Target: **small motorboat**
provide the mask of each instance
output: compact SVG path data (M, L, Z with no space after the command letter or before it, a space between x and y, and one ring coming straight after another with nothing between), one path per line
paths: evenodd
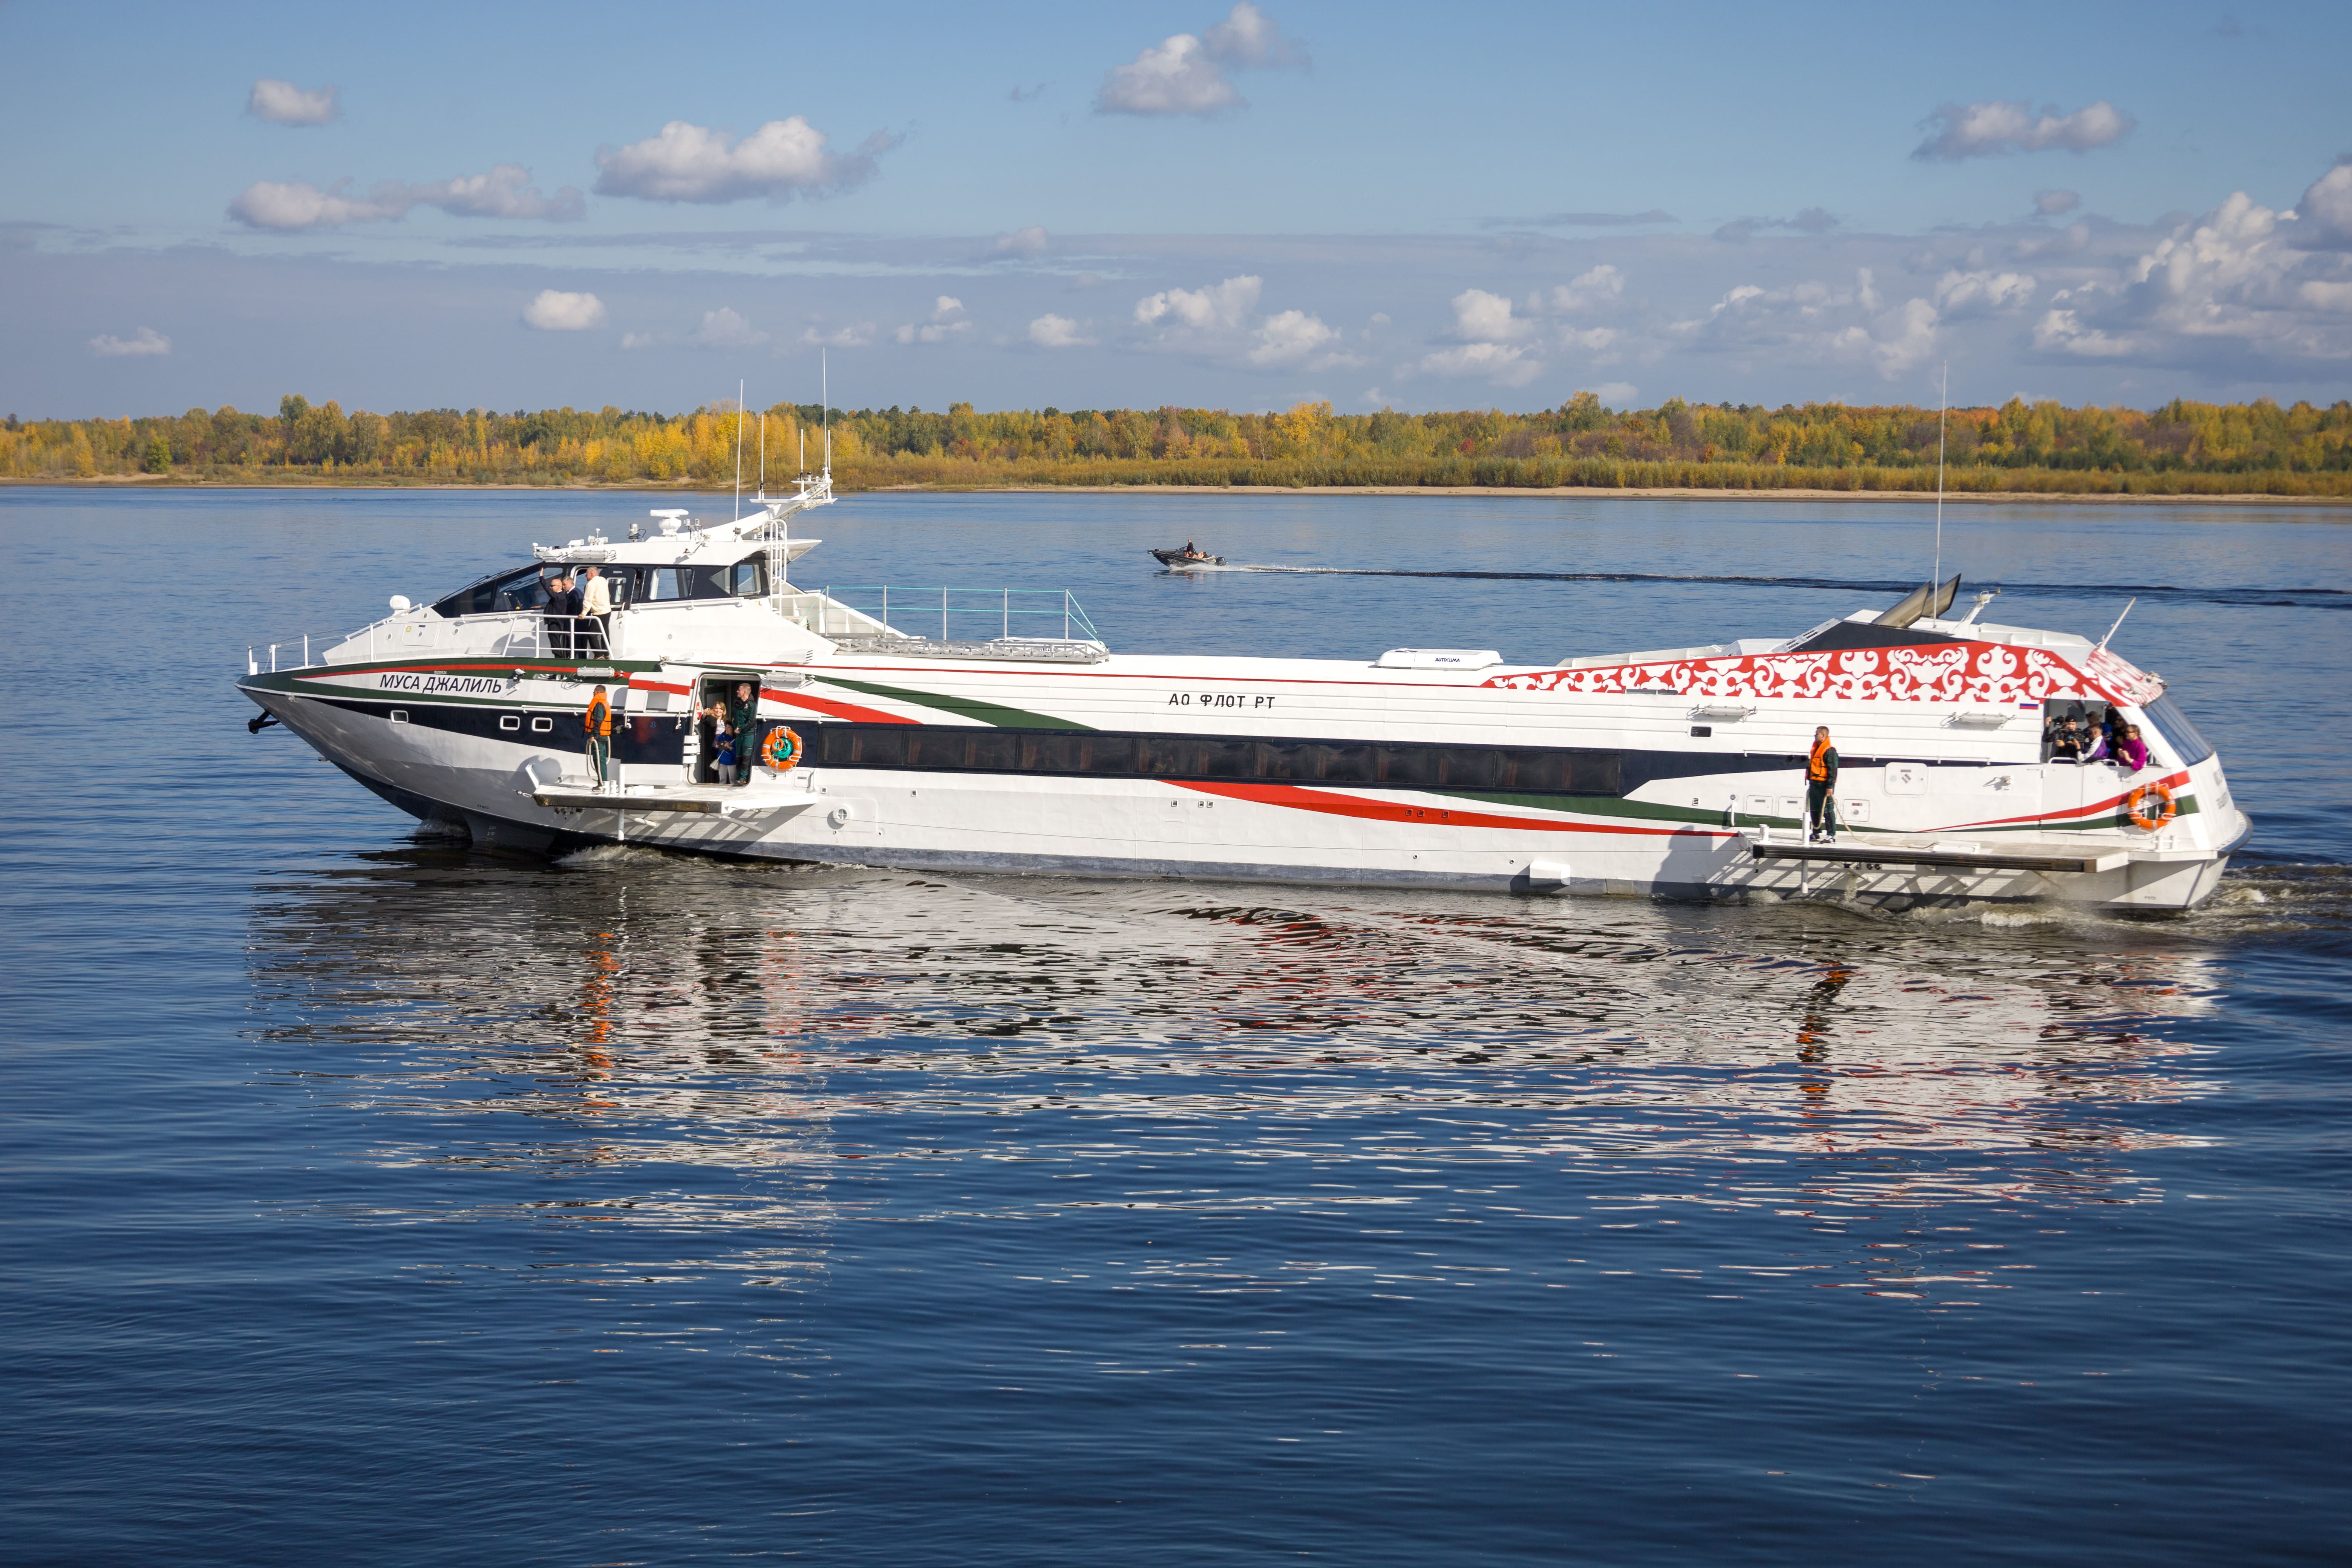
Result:
M1205 553L1189 542L1184 546L1163 549L1152 549L1150 552L1164 565L1171 569L1184 569L1189 567L1224 564L1224 557Z

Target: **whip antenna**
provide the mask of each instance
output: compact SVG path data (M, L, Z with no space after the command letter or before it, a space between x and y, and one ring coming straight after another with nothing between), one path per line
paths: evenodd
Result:
M738 427L735 458L734 497L733 510L735 518L740 520L740 477L742 450L743 403L743 383L739 380L738 412Z
M1943 366L1942 389L1939 401L1937 492L1935 528L1934 557L1929 583L1929 604L1931 615L1941 615L1941 608L1936 605L1937 586L1940 580L1940 541L1945 480L1946 443L1945 429L1948 400L1948 361Z

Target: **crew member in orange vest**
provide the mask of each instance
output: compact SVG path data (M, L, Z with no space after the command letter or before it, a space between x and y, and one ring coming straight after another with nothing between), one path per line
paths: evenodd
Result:
M1838 826L1833 796L1841 762L1827 726L1817 726L1807 766L1807 815L1810 841L1834 842Z
M584 724L588 759L595 783L601 787L607 782L613 726L612 712L605 685L595 686L586 712Z

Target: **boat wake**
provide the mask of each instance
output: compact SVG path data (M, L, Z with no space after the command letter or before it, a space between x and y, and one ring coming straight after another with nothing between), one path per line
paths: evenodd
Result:
M1758 586L1872 594L1903 593L1918 586L1916 582L1806 576L1653 574L1630 572L1571 572L1452 570L1231 563L1221 566L1193 566L1185 570L1199 572L1433 579ZM2015 583L1987 581L1971 585L2028 595L2081 597L2135 595L2147 599L2208 603L2242 607L2352 608L2352 591L2319 588L2186 587L2179 585Z

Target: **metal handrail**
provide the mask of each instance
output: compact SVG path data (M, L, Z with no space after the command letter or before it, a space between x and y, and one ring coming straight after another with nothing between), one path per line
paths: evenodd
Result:
M855 585L818 590L826 599L878 621L883 626L897 629L891 618L893 595L910 627L918 616L927 627L931 615L939 616L940 642L956 641L958 626L968 628L975 618L995 621L1000 637L1011 638L1018 635L1048 637L1053 621L1061 623L1057 640L1101 642L1101 635L1068 590L916 588L885 585ZM866 595L865 603L855 601L847 595ZM1036 630L1039 621L1046 623L1046 631ZM966 629L962 640L972 639Z

